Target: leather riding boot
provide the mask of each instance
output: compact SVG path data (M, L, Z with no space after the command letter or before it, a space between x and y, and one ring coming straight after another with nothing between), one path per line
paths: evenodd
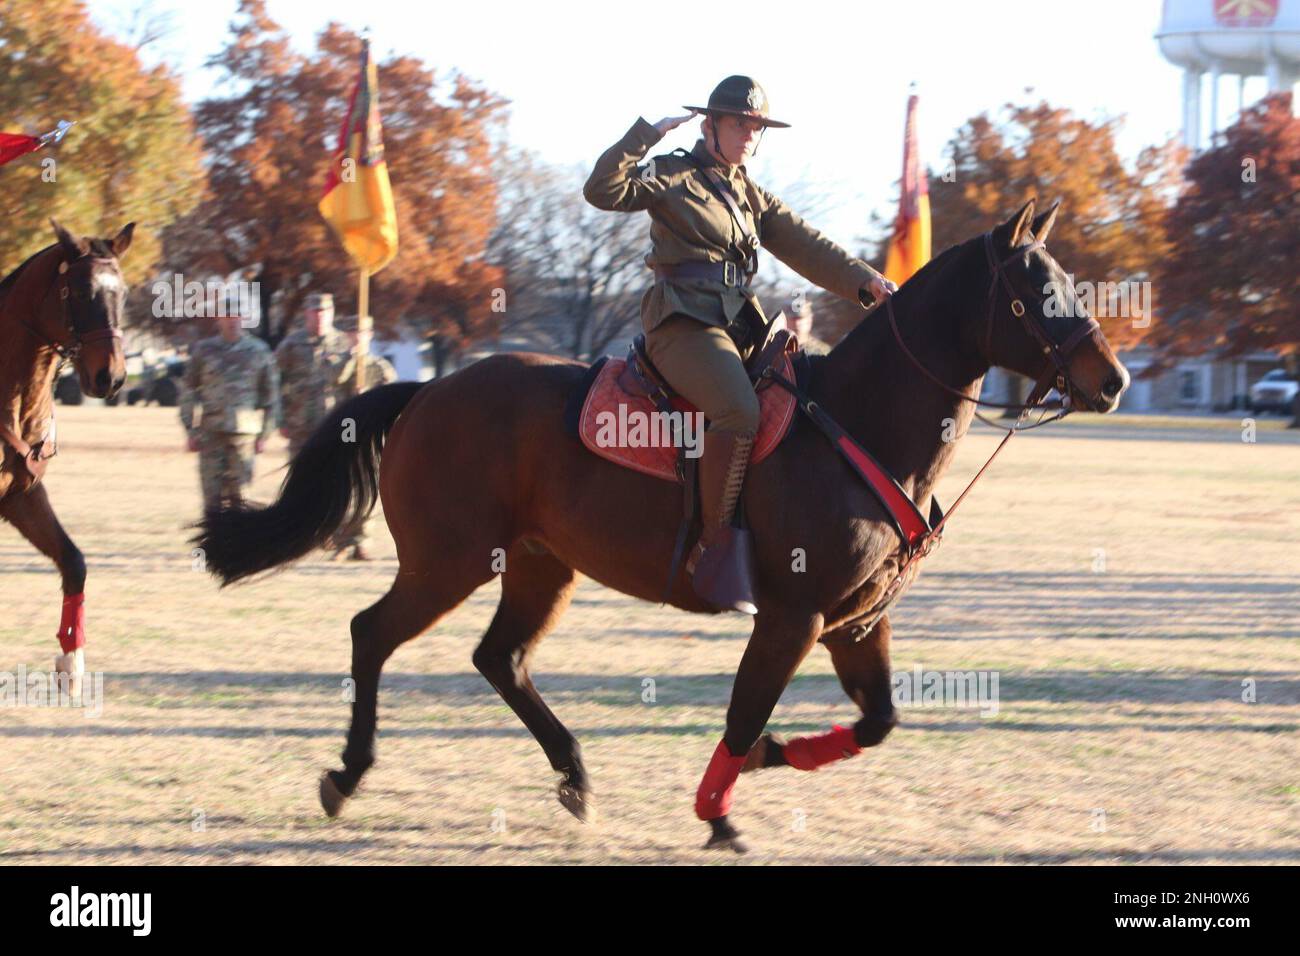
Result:
M699 470L703 533L688 562L696 594L717 608L734 610L752 615L757 613L753 592L754 562L750 532L732 526L732 520L748 465L754 439L752 434L710 430L705 432Z

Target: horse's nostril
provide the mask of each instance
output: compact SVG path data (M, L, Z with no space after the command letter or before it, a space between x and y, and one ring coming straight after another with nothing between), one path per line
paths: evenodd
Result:
M102 393L107 393L112 383L112 378L108 369L101 369L97 374L95 380L96 390Z
M1102 386L1102 395L1108 399L1111 399L1117 396L1124 388L1124 382L1121 376L1114 374L1106 379Z

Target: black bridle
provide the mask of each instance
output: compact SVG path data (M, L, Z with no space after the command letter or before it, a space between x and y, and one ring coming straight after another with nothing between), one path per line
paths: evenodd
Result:
M1039 379L1025 403L1002 403L973 398L960 390L949 386L932 373L917 359L903 340L890 298L885 300L886 311L895 339L911 363L929 379L950 394L978 406L1019 411L1021 420L1032 409L1059 410L1058 414L1040 424L1060 419L1076 407L1073 397L1079 390L1070 375L1068 367L1069 357L1081 342L1100 328L1099 323L1092 317L1074 329L1064 342L1056 343L1044 328L1035 311L1028 309L1010 281L1005 267L1037 249L1045 248L1045 242L1038 239L1016 249L1006 259L998 260L994 246L992 231L983 234L982 242L991 273L986 309L983 358L992 366L991 356L993 329L996 320L999 288L1005 291L1011 312L1052 363ZM1045 402L1046 395L1054 386L1061 396L1060 402Z
M42 299L43 304L54 291L59 295L61 318L68 338L61 342L50 337L38 328L21 320L19 324L56 353L59 358L53 377L56 381L65 363L78 361L84 344L92 342L121 339L123 333L110 322L104 327L83 332L77 328L69 302L71 295L69 276L73 267L85 263L92 271L96 264L116 264L116 259L85 253L72 260L60 262L57 280ZM0 446L9 445L23 462L34 480L41 481L48 461L58 453L57 441L54 437L54 422L52 416L50 430L44 438L30 444L6 425L0 422Z
M92 271L97 264L115 265L116 260L110 257L94 256L87 252L73 260L60 263L58 277L47 296L57 291L60 302L60 311L67 339L61 342L52 338L37 328L24 322L20 324L55 352L60 357L60 368L65 362L78 360L84 344L105 340L122 339L122 331L109 322L105 327L84 332L78 329L69 304L71 293L69 279L72 269L85 263Z

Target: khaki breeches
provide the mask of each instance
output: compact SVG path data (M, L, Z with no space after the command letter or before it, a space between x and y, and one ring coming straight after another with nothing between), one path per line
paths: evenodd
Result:
M757 431L760 418L759 402L735 344L724 329L708 325L688 316L674 313L646 334L646 348L652 362L678 393L696 406L711 423L711 429L753 434Z

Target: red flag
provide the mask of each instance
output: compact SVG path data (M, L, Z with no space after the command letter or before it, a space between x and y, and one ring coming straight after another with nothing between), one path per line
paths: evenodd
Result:
M20 156L37 149L42 145L41 138L5 133L0 133L0 165L3 165Z
M60 141L73 124L62 120L54 130L39 137L0 132L0 167L21 155L34 151L51 142L56 143Z
M885 271L886 277L900 286L931 258L931 228L927 178L920 162L916 128L916 114L918 98L914 93L909 95L906 118L903 173L899 210L888 250Z

